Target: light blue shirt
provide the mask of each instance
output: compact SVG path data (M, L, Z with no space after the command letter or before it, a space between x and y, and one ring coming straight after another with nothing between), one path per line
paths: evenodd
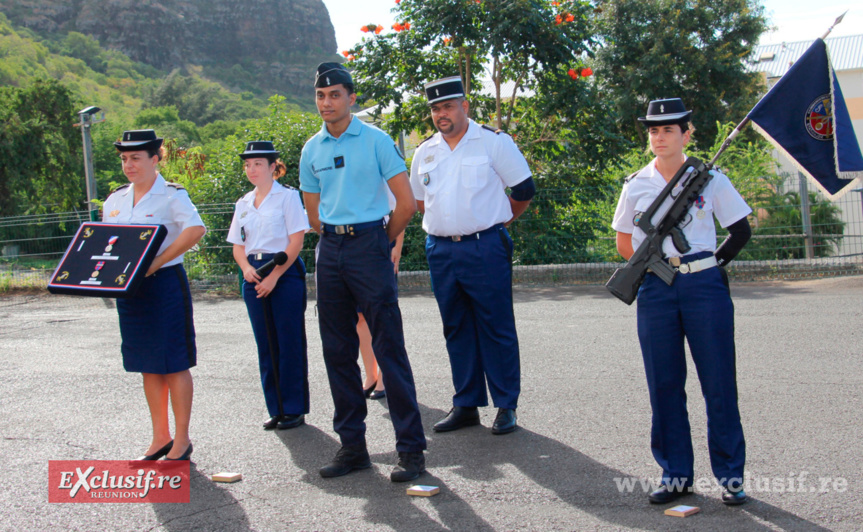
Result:
M405 163L393 141L386 133L376 127L363 123L354 115L347 129L338 139L332 136L324 124L319 132L306 142L300 160L300 189L305 192L320 194L319 218L322 222L334 225L355 224L379 220L390 212L387 180L407 170Z

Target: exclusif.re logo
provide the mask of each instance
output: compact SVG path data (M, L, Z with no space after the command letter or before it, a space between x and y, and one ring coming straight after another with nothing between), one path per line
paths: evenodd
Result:
M169 462L165 461L49 461L49 503L92 503L96 502L113 503L188 503L190 499L190 461Z

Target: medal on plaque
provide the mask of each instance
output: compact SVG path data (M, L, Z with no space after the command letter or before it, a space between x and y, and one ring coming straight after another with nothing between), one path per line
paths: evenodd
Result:
M104 297L133 297L140 285L167 234L167 229L161 225L93 223L82 224L47 285L50 293Z

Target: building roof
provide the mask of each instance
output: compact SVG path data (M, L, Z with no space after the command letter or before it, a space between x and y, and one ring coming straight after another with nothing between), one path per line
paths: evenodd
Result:
M783 76L794 62L800 58L814 41L810 40L797 42L763 45L757 46L747 62L747 69L751 72L764 72L768 78L777 78ZM830 56L834 71L838 72L849 70L863 69L863 35L852 35L854 36L834 37L825 39Z

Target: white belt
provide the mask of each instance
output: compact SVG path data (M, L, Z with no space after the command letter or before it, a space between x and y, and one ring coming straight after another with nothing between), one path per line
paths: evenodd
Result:
M669 258L669 264L674 267L681 273L685 274L690 273L694 273L718 266L716 257L712 255L709 257L687 263L681 264L679 257L675 257Z

